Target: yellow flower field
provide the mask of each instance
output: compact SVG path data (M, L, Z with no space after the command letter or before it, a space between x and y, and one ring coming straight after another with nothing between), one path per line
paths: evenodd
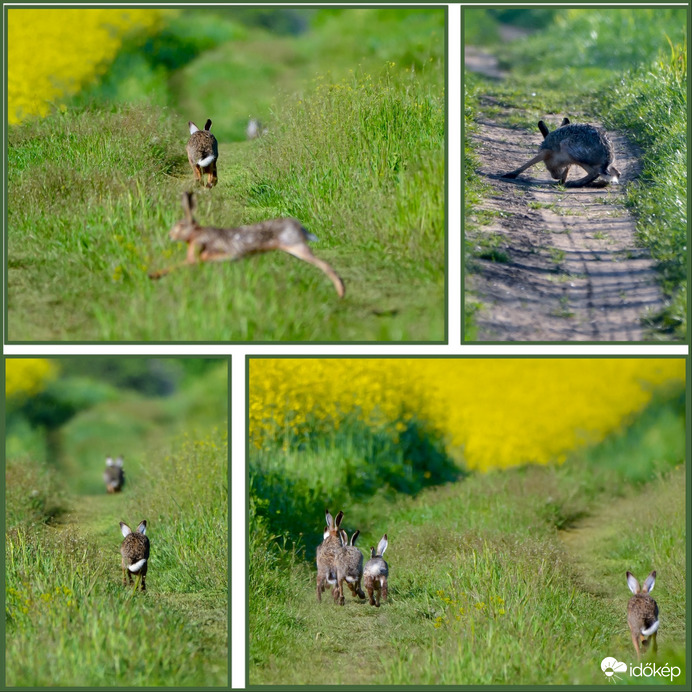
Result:
M47 359L23 358L8 358L5 362L5 375L6 399L17 397L28 397L33 396L43 390L48 382L57 376L58 370L56 363Z
M146 34L153 33L160 27L164 11L155 9L8 9L8 73L7 77L8 119L10 124L15 124L32 115L46 116L52 105L59 106L62 99L74 94L105 71L119 50L124 36L134 29L140 29Z
M597 442L619 427L628 416L641 410L650 400L655 388L671 383L684 386L685 364L681 359L259 359L250 359L249 400L249 432L252 443L259 448L287 430L300 433L313 424L336 427L344 416L353 413L370 425L417 416L445 436L451 453L462 453L467 468L483 470L556 460L562 462L569 451L584 444Z

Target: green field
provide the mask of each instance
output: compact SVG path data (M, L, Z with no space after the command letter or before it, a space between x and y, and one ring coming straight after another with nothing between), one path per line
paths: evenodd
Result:
M67 359L55 385L20 405L13 397L8 403L5 511L5 682L6 686L53 687L227 686L228 682L228 484L227 419L228 383L226 362L218 360L121 358L87 372L78 359ZM123 587L119 548L122 541L120 520L134 528L145 518L151 545L145 594ZM124 455L125 485L121 493L107 495L102 477L106 455ZM46 413L45 402L67 406L75 403L70 419L49 429L30 423ZM117 384L109 379L108 372L119 372ZM157 392L147 391L147 384L164 387Z
M445 11L441 10L328 10L276 13L268 29L252 24L253 12L186 9L153 37L132 37L99 84L93 85L47 117L11 126L8 133L8 205L7 214L8 300L8 341L443 341L445 332ZM209 116L219 142L218 187L198 190L198 219L203 225L234 226L281 216L296 216L318 239L312 249L344 278L347 296L339 301L330 282L316 268L278 251L241 261L186 267L154 283L146 274L183 260L186 248L169 240L167 231L182 217L181 192L194 186L185 151L189 119L202 127ZM258 117L269 130L264 137L246 142L244 132L249 117Z
M502 471L468 474L445 454L444 445L422 422L374 431L351 420L331 436L269 442L250 453L249 602L249 684L307 684L478 685L487 684L607 684L600 663L607 656L636 665L626 619L627 600L626 569L643 579L653 568L658 572L655 595L661 612L657 663L680 667L674 683L685 683L686 544L685 395L679 390L659 397L599 445L572 452L564 464L530 465ZM390 600L377 609L347 593L344 607L334 604L328 591L318 605L315 594L315 550L321 539L325 508L345 511L344 529L361 531L358 544L364 554L387 532Z
M464 10L465 43L481 47L498 58L498 66L509 73L503 81L489 80L466 71L466 132L471 132L477 119L494 117L507 125L534 131L538 120L547 116L555 122L568 113L575 120L600 121L606 128L622 132L641 150L641 170L636 181L627 186L626 202L637 222L637 242L648 250L658 266L660 284L667 301L660 313L647 317L648 339L683 341L687 334L687 102L687 10L674 8L616 9ZM474 172L474 152L467 137L465 148L466 174L466 219L472 218L483 191L483 183ZM489 251L474 241L474 224L483 224L482 217L467 223L466 271L473 271L473 258ZM469 300L466 315L466 340L475 338L474 312L479 306ZM501 29L515 31L515 41L500 37ZM481 107L478 98L483 93L487 103Z

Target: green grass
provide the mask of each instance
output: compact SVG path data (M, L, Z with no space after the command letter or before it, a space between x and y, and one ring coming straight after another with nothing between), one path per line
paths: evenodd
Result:
M441 341L444 337L444 130L444 12L436 11L387 12L354 10L353 14L316 16L314 29L299 36L278 36L195 13L195 22L220 22L208 45L194 43L184 22L173 23L162 40L174 59L142 66L155 77L164 69L166 78L156 81L151 99L110 87L125 85L129 52L121 55L110 79L64 112L10 129L8 153L8 341ZM220 142L219 186L198 192L198 220L204 224L232 226L280 215L296 216L319 238L313 249L343 276L348 294L339 301L329 281L316 269L280 252L236 262L182 269L155 283L146 274L183 259L185 247L170 243L167 232L181 216L180 194L193 183L185 152L188 118L201 123L210 116ZM238 141L249 115L260 115L271 132L255 142ZM333 46L332 63L321 60L327 46ZM236 61L249 60L249 71ZM256 100L245 98L254 88Z
M511 69L511 77L499 84L486 82L473 75L466 75L472 92L494 96L504 106L492 115L512 126L534 129L536 121L547 114L572 115L600 120L608 127L624 132L642 151L642 170L637 181L628 186L626 201L637 221L637 241L649 249L659 268L660 283L666 297L666 307L658 314L647 318L647 339L684 341L687 331L687 234L686 215L687 205L686 152L687 70L686 15L683 9L556 10L551 24L517 41L489 44L505 69ZM496 19L486 10L464 10L470 38L493 35L484 27ZM471 119L479 117L478 101L471 100ZM466 251L473 258L473 247L467 244ZM517 25L518 16L505 18ZM472 192L472 209L477 205Z
M76 416L66 425L65 448L71 463L55 467L29 455L8 454L6 473L5 585L6 589L6 684L10 686L188 686L197 687L228 685L227 615L228 609L228 515L226 408L226 367L216 367L202 378L208 389L206 422L200 423L202 405L192 385L164 400L142 397L137 421L128 415L137 397L123 394L102 408L96 407ZM119 548L122 538L118 523L124 521L134 528L142 519L147 519L151 548L146 594L122 587ZM104 448L125 452L126 486L121 494L107 495L100 480Z
M607 656L634 663L625 615L628 592L624 574L629 569L644 577L654 567L659 573L656 596L666 623L659 635L659 662L679 665L685 671L685 421L684 394L661 395L641 414L600 445L575 453L562 465L532 466L463 477L460 481L389 495L310 494L307 487L291 484L314 465L316 478L324 477L331 466L337 488L349 446L344 439L335 442L330 459L325 449L301 447L301 463L290 465L293 452L280 445L265 455L274 457L273 474L284 464L284 486L253 486L250 497L249 554L250 631L249 676L250 684L605 684L599 662ZM361 529L360 548L366 552L386 532L389 538L390 601L377 610L348 596L344 608L335 605L327 591L321 604L316 605L314 551L323 523L321 507L328 499L331 512L344 509L347 532ZM278 504L278 493L284 494L280 520L267 509ZM251 469L257 457L251 452Z

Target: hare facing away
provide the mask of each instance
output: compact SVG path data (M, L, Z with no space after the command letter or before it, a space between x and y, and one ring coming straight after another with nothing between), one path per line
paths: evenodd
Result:
M342 546L341 551L337 552L336 559L337 580L340 597L340 605L344 605L344 583L346 583L351 591L354 598L357 596L365 600L365 594L361 587L361 582L363 575L363 556L361 552L355 545L356 540L359 535L360 531L356 530L352 535L349 542L346 530L340 529L339 534L340 534Z
M659 627L658 608L656 601L649 595L655 585L656 571L650 573L641 587L638 580L627 570L627 583L633 594L628 603L628 623L631 633L632 641L639 661L641 657L641 652L646 650L651 639L653 651L657 651L656 635Z
M119 456L115 461L110 457L106 457L106 467L103 474L103 478L106 485L107 493L111 494L112 493L121 492L125 482L123 466L123 457Z
M186 260L181 264L148 274L153 279L160 278L179 266L209 261L237 260L253 254L268 252L274 250L281 250L290 254L317 267L325 273L333 283L339 297L344 297L345 288L342 280L328 263L316 257L309 248L307 240L315 241L316 237L307 231L297 219L287 218L273 219L250 225L231 228L201 226L194 218L195 201L192 192L183 192L182 201L185 218L174 225L169 234L172 240L184 242L188 245Z
M145 579L147 572L150 549L149 538L145 535L147 522L144 519L138 526L136 532L133 532L127 524L120 522L121 531L124 537L120 550L122 558L123 586L127 585L127 578L129 578L129 583L132 584L133 580L132 574L141 575L141 590L145 592L146 588Z
M212 122L210 118L206 122L204 130L200 130L193 122L189 121L188 126L191 135L186 147L189 162L194 172L196 181L203 185L202 174L207 173L207 182L206 187L211 188L217 184L218 180L217 174L218 144L214 135L210 131Z
M323 541L318 547L316 552L317 574L317 600L321 603L321 594L328 586L333 586L333 596L336 603L340 598L339 583L337 579L337 557L344 545L340 533L340 525L344 515L341 510L334 519L326 508L325 513L327 525L324 529Z
M600 177L604 180L599 186L617 182L621 172L613 165L614 153L612 144L606 133L602 129L587 125L570 123L569 119L565 118L557 129L550 132L543 121L539 121L538 126L544 138L537 155L525 164L512 172L506 173L501 177L515 179L523 171L543 160L552 177L567 187L582 187L591 183ZM586 176L575 181L566 182L571 165L578 165L587 172Z
M387 533L382 538L379 542L377 548L371 547L371 557L365 565L363 572L365 589L367 589L370 605L380 607L380 594L386 602L388 593L387 581L388 575L388 566L386 562L382 557L388 545ZM373 592L376 592L377 599L373 599Z

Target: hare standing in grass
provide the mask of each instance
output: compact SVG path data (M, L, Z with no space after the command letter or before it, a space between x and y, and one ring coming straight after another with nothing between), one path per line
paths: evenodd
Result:
M371 557L365 565L363 570L364 584L368 594L370 604L377 607L380 607L380 593L383 600L387 601L388 589L387 585L388 571L388 566L386 562L382 557L388 545L387 533L382 538L379 542L377 548L371 547ZM376 600L372 597L375 590L378 599Z
M502 176L506 178L517 178L520 173L543 160L552 177L567 187L582 187L602 177L603 181L599 187L612 182L617 184L620 173L613 164L614 154L612 143L603 130L589 125L573 124L565 117L560 127L551 132L541 120L538 125L544 139L536 156L519 168ZM566 182L571 165L578 165L588 174L579 180Z
M194 218L195 201L192 192L183 192L182 202L185 218L172 228L169 235L172 240L184 242L188 245L186 260L182 264L149 274L150 279L158 279L179 266L209 261L237 260L250 255L276 250L282 250L321 269L333 283L339 297L343 297L345 293L344 283L328 263L315 257L308 245L307 240L317 240L296 219L286 218L273 219L251 225L232 228L206 227L200 226Z
M641 658L641 652L646 650L651 639L653 651L657 651L656 635L659 627L658 608L656 601L649 595L655 585L656 571L651 572L641 587L638 580L627 570L627 583L633 594L628 603L628 623L638 660Z
M218 181L217 174L218 144L214 135L210 131L212 122L209 118L206 122L204 130L200 130L192 121L188 122L189 131L191 135L186 148L189 161L195 175L196 181L203 185L202 177L205 172L207 176L206 187L210 188L216 185Z
M141 576L141 590L146 591L145 579L147 571L150 548L149 538L145 535L147 522L144 519L138 526L135 533L124 522L120 522L121 531L124 537L120 550L122 558L123 586L127 585L127 578L129 578L129 583L132 584L134 574Z
M103 474L103 478L106 485L106 489L109 494L119 492L122 490L125 481L124 477L123 462L123 457L119 456L114 462L111 457L107 457L106 462L106 467Z
M326 508L325 513L327 525L324 529L323 542L318 546L316 554L317 570L317 600L321 603L321 593L329 586L333 586L333 595L335 602L340 599L339 583L337 579L337 557L343 546L342 538L340 534L340 525L344 515L341 510L334 519Z
M361 587L361 582L363 575L363 556L361 552L355 545L356 540L360 533L358 529L353 533L349 542L347 534L342 528L339 532L341 538L342 548L336 555L336 564L337 580L340 596L340 605L344 605L344 583L346 583L351 591L354 597L358 596L365 600L365 594Z

